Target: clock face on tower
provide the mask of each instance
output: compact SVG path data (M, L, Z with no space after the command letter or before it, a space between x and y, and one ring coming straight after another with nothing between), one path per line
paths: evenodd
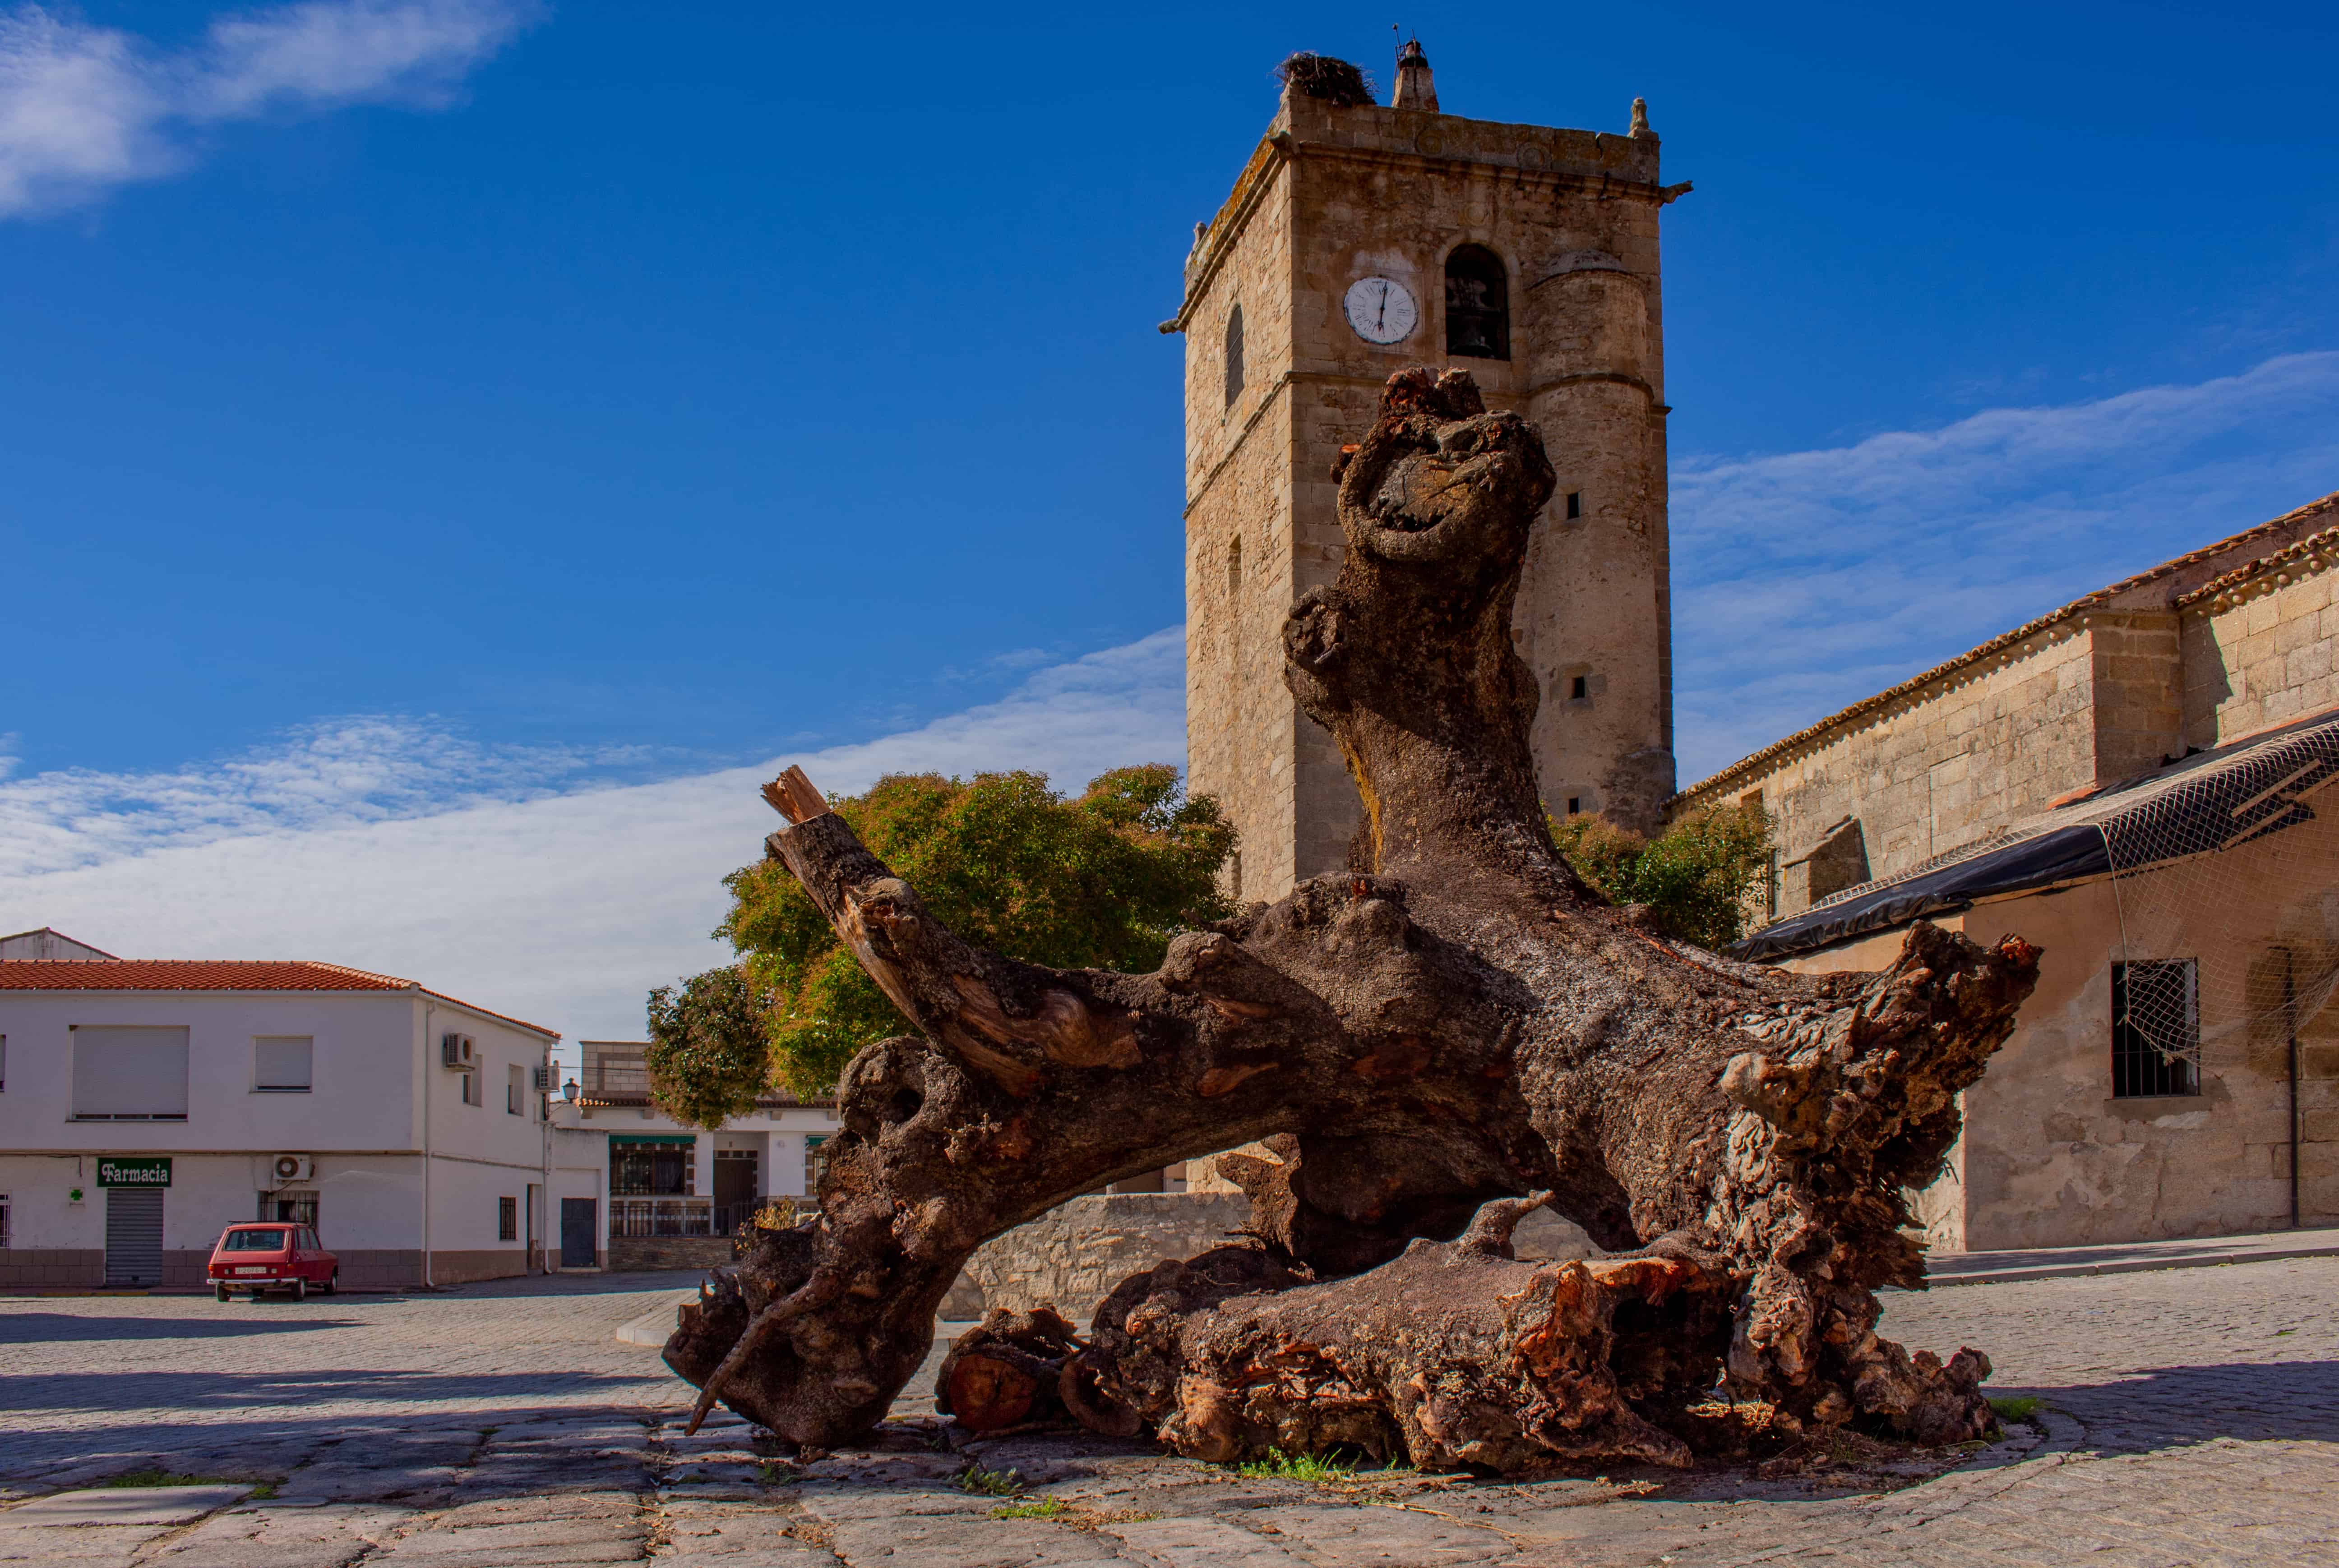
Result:
M1409 335L1418 321L1418 311L1413 296L1401 283L1385 277L1369 276L1354 282L1345 294L1344 308L1347 321L1357 335L1368 343L1383 345L1397 343Z

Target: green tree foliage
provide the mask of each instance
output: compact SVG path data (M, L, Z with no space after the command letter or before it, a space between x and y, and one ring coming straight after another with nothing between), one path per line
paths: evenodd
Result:
M1744 935L1751 895L1768 873L1772 840L1767 818L1758 806L1723 806L1687 814L1653 839L1646 839L1586 814L1552 821L1556 846L1579 873L1615 904L1646 904L1658 930L1671 937L1715 951Z
M679 989L661 986L650 991L647 1008L648 1044L646 1056L653 1100L679 1121L711 1129L749 1111L771 1078L771 1044L766 1025L770 997L742 965L717 968L686 981Z
M863 843L910 883L939 918L970 942L1036 964L1141 971L1159 966L1171 935L1232 912L1216 880L1236 841L1212 798L1184 794L1175 767L1157 764L1107 772L1075 799L1064 798L1036 773L983 774L970 781L931 775L887 775L865 794L832 803ZM861 1046L913 1030L864 973L784 865L765 860L725 878L735 903L718 932L742 955L739 966L688 982L681 1004L715 975L735 973L760 997L769 1072L803 1098L826 1092ZM711 1127L706 1112L742 1105L750 1053L737 1047L671 1051L671 1089L659 1090L659 1102L680 1117ZM724 1030L735 1025L726 1001Z

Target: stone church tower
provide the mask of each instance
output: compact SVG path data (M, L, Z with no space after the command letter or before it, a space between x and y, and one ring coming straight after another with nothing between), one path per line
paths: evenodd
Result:
M1274 121L1186 261L1181 308L1162 330L1186 334L1186 587L1190 785L1219 797L1242 835L1236 891L1244 901L1278 898L1298 880L1341 869L1362 808L1329 735L1299 713L1282 679L1281 626L1298 596L1335 577L1343 554L1331 463L1371 421L1386 378L1415 363L1468 370L1493 408L1518 409L1540 428L1560 483L1530 548L1513 635L1542 690L1532 741L1545 801L1555 815L1581 810L1648 832L1674 788L1663 380L1659 286L1658 210L1684 190L1660 185L1658 143L1637 100L1628 134L1475 121L1440 113L1427 61L1406 44L1393 107L1356 101L1325 73L1294 74Z

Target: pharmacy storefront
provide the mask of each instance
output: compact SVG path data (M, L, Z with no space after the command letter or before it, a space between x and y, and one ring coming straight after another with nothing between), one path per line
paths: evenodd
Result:
M108 1287L150 1287L162 1284L165 1202L173 1174L173 1158L146 1156L122 1157L101 1156L96 1159L96 1181L104 1203L105 1281Z

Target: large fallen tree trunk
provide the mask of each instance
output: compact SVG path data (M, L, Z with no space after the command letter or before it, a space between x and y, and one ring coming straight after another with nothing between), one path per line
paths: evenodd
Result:
M1278 902L1176 941L1155 974L1046 971L969 946L939 924L795 773L766 793L793 824L768 841L889 997L923 1032L867 1048L846 1070L818 1221L766 1238L684 1313L666 1358L704 1392L792 1439L832 1445L869 1430L930 1348L933 1310L975 1246L1075 1195L1174 1160L1278 1136L1288 1158L1248 1171L1257 1242L1139 1275L1112 1294L1085 1343L1034 1315L962 1346L949 1376L974 1424L999 1427L1059 1410L1104 1431L1153 1430L1180 1451L1213 1457L1352 1442L1430 1464L1519 1471L1553 1457L1681 1459L1666 1423L1723 1379L1791 1424L1860 1421L1938 1442L1986 1428L1979 1356L1913 1357L1875 1334L1878 1286L1923 1283L1902 1189L1929 1180L1959 1129L1957 1093L1977 1079L2036 979L2036 952L2014 938L1989 949L1922 924L1883 973L1805 977L1739 964L1663 938L1587 888L1553 849L1526 746L1536 687L1509 643L1512 602L1533 518L1554 486L1538 435L1515 414L1486 412L1469 377L1413 370L1391 379L1379 419L1338 475L1347 552L1337 584L1305 596L1286 624L1287 680L1308 711L1338 738L1367 808L1349 873L1315 878ZM1505 1238L1533 1193L1623 1257L1537 1268L1508 1259Z

